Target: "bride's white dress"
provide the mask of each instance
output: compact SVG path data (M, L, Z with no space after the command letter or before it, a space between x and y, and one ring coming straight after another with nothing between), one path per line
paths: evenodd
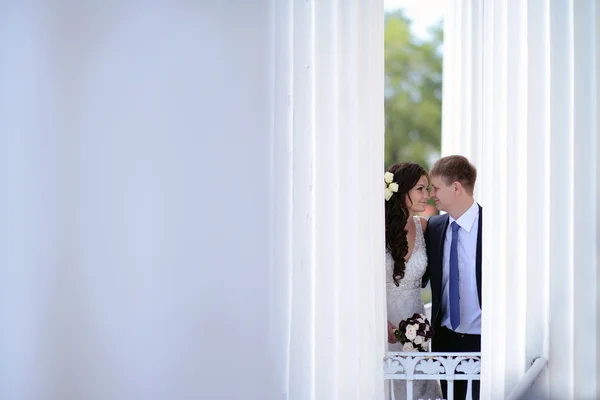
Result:
M399 281L399 287L395 285L392 276L394 265L394 261L388 251L386 255L386 281L387 303L387 319L397 327L401 320L412 317L415 312L425 314L425 309L421 297L421 288L422 278L427 268L427 255L420 217L415 216L414 221L416 228L415 246L405 267L405 277ZM442 399L442 394L438 381L432 380L414 380L413 385L413 393L414 399ZM406 399L406 385L404 381L394 380L394 392L396 400ZM398 343L394 344L388 344L388 351L402 351L402 344ZM386 391L387 397L392 398L389 394L389 382Z

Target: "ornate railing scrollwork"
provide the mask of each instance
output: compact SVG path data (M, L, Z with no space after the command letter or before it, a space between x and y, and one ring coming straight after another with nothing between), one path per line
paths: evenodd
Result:
M448 381L449 387L453 386L453 382L458 380L469 381L468 385L471 386L473 380L480 380L481 366L481 353L477 352L469 353L449 353L387 352L384 358L384 379L394 381L398 380L407 382L407 398L412 398L412 381L417 380L444 380ZM449 398L453 397L449 393Z

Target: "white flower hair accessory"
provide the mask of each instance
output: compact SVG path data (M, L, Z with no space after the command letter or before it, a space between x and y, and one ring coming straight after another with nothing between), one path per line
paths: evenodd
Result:
M384 176L385 188L385 200L387 201L391 198L394 193L398 191L399 187L397 183L393 182L394 176L394 174L390 172L385 172Z

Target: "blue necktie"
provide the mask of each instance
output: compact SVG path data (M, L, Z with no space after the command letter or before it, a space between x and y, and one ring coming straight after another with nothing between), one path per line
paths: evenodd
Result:
M451 226L452 228L452 238L450 251L449 289L450 315L452 329L456 329L460 324L460 312L459 289L459 280L458 257L457 244L458 246L458 231L460 227L456 222L452 222Z

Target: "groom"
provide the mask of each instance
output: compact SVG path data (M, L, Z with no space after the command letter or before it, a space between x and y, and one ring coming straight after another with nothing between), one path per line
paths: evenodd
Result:
M432 352L479 352L481 348L481 312L482 208L474 201L473 192L476 179L476 169L465 157L454 155L442 158L435 163L430 171L431 187L431 197L435 202L438 209L447 213L430 218L425 236L428 258L428 266L423 285L430 279L432 294L432 303L431 318L436 333L432 341ZM454 399L464 399L466 395L467 381L454 381ZM479 399L479 381L473 381L473 399ZM442 381L443 395L447 399L447 381Z

